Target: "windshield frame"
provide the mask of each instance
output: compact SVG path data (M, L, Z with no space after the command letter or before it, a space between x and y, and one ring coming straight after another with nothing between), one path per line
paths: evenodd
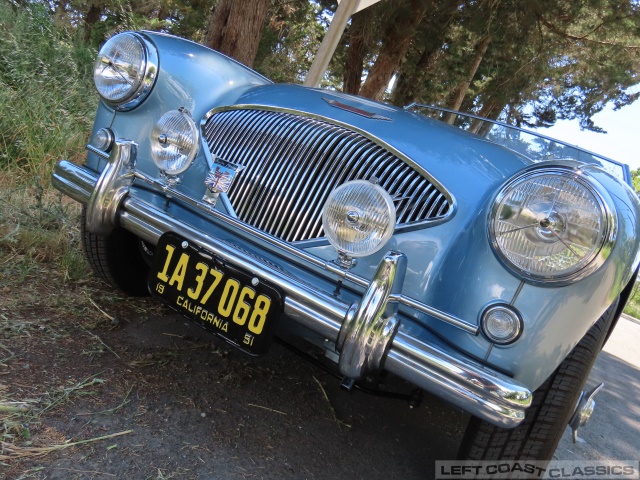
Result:
M513 130L537 137L563 146L575 149L593 157L598 161L611 164L615 168L620 168L622 174L622 178L616 177L630 185L632 185L630 167L626 164L585 149L578 146L537 132L512 125L500 121L489 119L470 113L462 112L442 107L414 102L404 107L405 110L417 113L436 120L443 121L442 119L422 114L421 109L427 109L442 113L447 113L469 118L489 123L511 130ZM492 138L480 137L509 149L509 147L500 143L492 141ZM459 128L473 135L478 135L454 124L450 125ZM537 163L537 159L530 159ZM576 160L584 163L588 163L581 160Z

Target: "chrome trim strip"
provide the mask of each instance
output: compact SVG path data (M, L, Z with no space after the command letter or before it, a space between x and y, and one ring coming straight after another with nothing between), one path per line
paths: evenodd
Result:
M97 148L90 144L89 143L86 147L87 150L103 159L109 160L109 153L108 153Z
M331 99L324 97L321 98L328 104L332 106L369 119L389 121L393 119L371 112Z
M498 372L478 365L465 358L458 358L436 347L414 340L400 329L391 342L383 367L480 418L506 428L517 426L524 417L524 412L531 402L531 392L521 384ZM273 268L267 263L254 256L245 255L233 245L218 239L182 222L159 209L130 195L123 200L121 209L117 218L122 227L155 244L162 233L172 231L182 235L222 258L250 271L285 291L285 314L331 341L337 342L341 327L354 307L346 304L330 294L298 280L286 272ZM95 172L62 160L54 169L53 183L64 187L63 192L84 203L88 202L87 181L95 186L99 177ZM341 277L368 286L369 282L354 275L343 272L320 259L299 251L285 242L280 242L285 249L309 259L313 264L325 265L329 269L337 270ZM393 286L387 300L404 299ZM252 228L235 221L243 229ZM382 280L375 276L372 285ZM218 214L225 221L229 222L229 218ZM137 179L145 177L138 172Z
M398 297L398 301L404 305L410 308L426 314L451 325L474 335L477 335L479 331L479 327L459 318L427 305L412 298L400 294ZM391 298L395 300L395 296L392 293Z

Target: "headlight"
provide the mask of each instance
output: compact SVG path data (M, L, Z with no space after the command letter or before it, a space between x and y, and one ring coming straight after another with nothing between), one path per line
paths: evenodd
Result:
M392 235L394 230L396 219L395 207L389 194L381 187L364 180L356 180L345 183L332 191L323 208L322 221L325 234L332 245L342 254L352 257L361 257L372 254L382 248Z
M595 270L610 253L610 248L603 248L615 237L615 215L611 214L602 196L589 181L573 171L549 168L532 171L518 177L505 186L498 196L493 207L490 222L490 235L495 250L507 265L526 278L548 282L560 282L578 279Z
M109 104L114 106L119 110L128 110L133 108L143 101L150 91L156 77L158 64L156 48L138 35L133 33L123 33L113 37L106 42L98 54L94 67L94 80L96 88L103 99Z
M151 133L151 155L159 169L170 175L176 175L186 170L191 164L195 157L198 150L199 135L198 130L193 120L185 110L173 110L164 114L155 124Z

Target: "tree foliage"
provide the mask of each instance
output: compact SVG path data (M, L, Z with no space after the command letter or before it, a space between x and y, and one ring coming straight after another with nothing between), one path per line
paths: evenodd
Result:
M577 119L585 129L600 130L591 118L608 104L619 108L636 100L640 93L630 88L640 83L640 2L635 0L423 0L384 0L354 15L323 81L324 86L404 105L415 101L460 109L526 126L548 126L560 119ZM150 0L143 2L123 0L9 0L15 10L37 4L47 9L58 25L81 36L95 48L116 31L144 28L164 31L209 44L245 62L276 81L302 82L338 3L332 0L259 0L255 2L235 2L231 0Z
M640 168L635 170L631 171L632 183L632 185L635 191L639 194L640 194Z

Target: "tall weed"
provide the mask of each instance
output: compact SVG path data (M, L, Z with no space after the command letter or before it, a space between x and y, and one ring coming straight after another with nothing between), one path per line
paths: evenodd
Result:
M81 158L90 130L97 102L92 81L92 63L96 53L74 38L74 34L57 27L50 11L43 4L27 4L26 8L15 10L7 3L0 2L0 75L0 168L27 179L36 175L47 176L58 158Z
M86 278L88 269L80 248L78 224L79 205L64 198L50 186L50 173L56 161L61 158L82 159L97 103L92 77L92 67L96 52L76 40L74 30L66 31L57 25L52 13L44 4L27 2L15 9L7 2L0 1L0 118L0 274L6 285L32 276L46 264L52 265L65 281Z

